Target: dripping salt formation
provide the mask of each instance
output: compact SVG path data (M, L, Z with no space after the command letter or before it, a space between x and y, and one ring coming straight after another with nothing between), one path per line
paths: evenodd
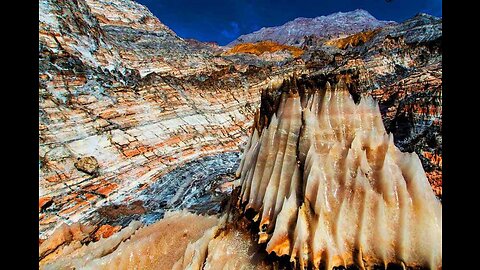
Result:
M259 226L259 243L266 243L266 251L281 256L288 256L296 267L302 269L307 267L331 269L336 266L355 265L363 269L375 266L392 264L433 269L441 268L442 250L442 207L429 184L418 156L414 153L403 153L394 145L392 134L387 134L382 121L378 105L371 97L362 98L356 105L347 89L346 82L342 79L333 87L327 82L323 89L309 88L307 83L296 88L296 78L286 83L290 88L282 93L277 111L273 115L260 117L248 142L236 175L240 177L241 187L239 205L245 212L253 210L256 214L253 219ZM268 124L263 123L261 119L268 119Z
M45 270L66 269L102 269L107 270L112 269L172 269L172 265L184 254L188 244L200 238L205 238L206 232L214 230L219 222L218 218L211 216L202 216L182 211L166 212L164 218L153 224L145 227L141 227L141 222L135 220L119 232L109 237L87 245L82 245L78 242L74 242L57 250L51 259L40 261L39 269Z

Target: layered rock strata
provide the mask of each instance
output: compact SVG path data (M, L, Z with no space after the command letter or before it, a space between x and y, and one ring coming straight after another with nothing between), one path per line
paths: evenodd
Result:
M218 69L214 61L212 61L213 56L211 51L203 50L198 50L190 46L186 41L179 37L171 30L163 24L145 7L133 1L129 0L101 1L97 0L87 0L86 2L93 14L99 22L100 26L112 45L118 52L120 58L124 65L132 69L138 70L142 77L153 72L180 76L197 73L201 71Z
M252 122L255 107L249 104L258 103L260 90L269 83L269 78L246 80L240 76L227 83L208 85L212 81L199 82L195 80L191 83L179 81L173 77L165 77L153 75L141 81L136 88L121 87L100 90L103 94L84 92L70 98L70 102L61 103L53 96L45 96L41 98L42 128L40 132L40 198L52 197L53 202L40 217L40 227L56 224L59 217L77 221L86 213L95 210L91 206L103 201L107 198L111 201L129 199L144 184L148 184L161 174L191 159L226 151L238 151L238 146L246 139L244 135ZM98 162L97 174L91 175L77 169L78 158L93 156ZM248 88L243 88L242 85L248 84Z
M295 269L330 269L355 266L361 269L399 265L410 268L441 269L442 206L429 184L416 153L403 153L393 144L393 136L385 131L378 105L371 97L363 98L356 104L348 90L351 78L342 76L333 87L327 82L306 78L275 81L262 99L262 108L256 115L253 132L248 141L237 173L240 178L225 213L220 219L200 216L184 212L169 213L160 221L133 232L139 225L135 222L113 236L84 246L77 244L58 249L54 258L44 264L44 269L60 269L73 266L79 269L117 269L121 268L164 269ZM56 235L71 235L60 230ZM45 245L56 241L48 239Z
M103 204L128 204L133 202L136 195L163 174L192 159L227 151L238 151L238 146L244 142L260 97L259 92L268 85L272 79L285 73L292 73L291 69L263 69L245 66L222 66L209 59L209 65L215 65L214 70L195 69L195 74L173 76L168 72L153 68L144 69L122 56L122 50L142 55L151 65L163 65L161 61L156 61L142 48L131 45L140 42L143 46L152 47L149 52L165 54L179 62L187 63L177 56L182 52L189 57L192 49L143 7L131 1L116 1L111 5L101 1L73 1L48 0L40 2L39 57L39 216L40 238L44 238L63 222L69 223L86 220ZM130 31L134 41L119 36L111 31ZM170 51L164 51L174 42ZM163 51L158 51L155 47L162 47Z

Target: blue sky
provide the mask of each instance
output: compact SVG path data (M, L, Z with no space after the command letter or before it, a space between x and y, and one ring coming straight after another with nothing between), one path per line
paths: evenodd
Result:
M135 0L148 7L153 14L180 36L184 38L192 38L202 41L214 41L223 46L243 34L250 33L264 27L281 25L298 17L315 17L329 14L340 11L350 11L359 8L367 10L378 19L395 21L400 22L412 17L421 11L441 18L442 14L442 0L300 0L202 0Z

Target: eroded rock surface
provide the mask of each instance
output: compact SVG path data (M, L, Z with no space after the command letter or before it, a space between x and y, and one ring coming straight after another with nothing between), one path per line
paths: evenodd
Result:
M64 220L71 222L85 219L105 202L120 204L129 201L161 175L189 160L226 151L237 151L244 140L260 98L259 93L276 74L291 73L292 69L267 69L235 64L220 57L216 57L206 50L196 50L152 16L147 9L131 1L118 1L114 3L99 1L65 1L48 0L40 2L40 51L39 128L40 134L39 171L40 198L50 198L46 210L40 214L41 238L48 234ZM74 163L86 156L93 156L98 162L98 174L90 175L77 170ZM197 61L213 68L206 69L191 63Z
M404 151L414 151L418 154L437 197L442 195L441 100L442 94L441 19L422 14L397 25L381 22L358 13L369 21L364 26L377 28L374 33L352 38L347 36L366 29L356 28L354 32L327 33L321 37L304 33L302 37L287 37L298 41L303 54L296 58L285 50L258 55L245 53L223 54L227 49L217 45L182 39L138 3L127 0L104 1L84 0L73 1L41 0L40 5L39 28L39 130L40 134L39 169L40 196L39 200L40 238L45 239L64 223L85 222L98 227L107 221L97 219L99 210L114 206L128 208L161 177L193 160L225 152L239 151L244 147L250 127L261 120L254 117L259 106L263 90L282 81L293 73L335 81L339 74L348 74L350 78L347 87L355 100L368 95L377 100L386 130L393 133L395 146ZM94 156L98 163L98 173L84 173L75 166L78 158ZM170 187L184 186L187 192L178 194L202 194L200 202L206 193L191 192L196 179L185 179L185 183L174 183ZM171 206L194 206L201 212L202 206L195 203L196 196L180 204L171 195ZM123 216L111 226L126 226L131 219L144 215L140 213ZM163 207L163 199L143 204L148 212L153 205ZM163 213L143 219L152 222L162 217ZM350 38L340 44L338 38Z
M136 220L119 233L85 246L73 241L55 254L54 260L43 262L45 269L61 269L67 267L83 269L112 269L123 268L164 269L334 269L340 267L366 269L386 268L393 266L417 269L442 269L442 206L429 183L417 154L401 152L394 143L393 135L385 130L377 101L368 96L355 102L347 87L351 80L351 76L341 76L332 84L317 77L303 76L299 79L294 76L265 90L262 100L262 109L256 115L252 133L246 145L237 173L239 179L221 218L201 216L185 212L166 213L165 218L132 233L138 227ZM70 233L61 230L43 242L42 246L59 246Z
M203 236L204 232L218 223L218 219L214 217L199 216L185 212L173 212L167 214L165 218L158 222L149 226L141 228L139 226L140 223L135 221L128 226L112 236L91 243L87 245L78 245L74 246L71 244L64 248L63 252L57 257L55 261L41 261L40 265L40 269L150 269L170 269L177 260L183 255L188 244L195 241Z

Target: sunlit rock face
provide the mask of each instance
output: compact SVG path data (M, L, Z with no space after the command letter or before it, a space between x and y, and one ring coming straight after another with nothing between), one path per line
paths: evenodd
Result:
M326 270L336 266L356 265L365 268L392 263L412 267L441 268L442 248L442 207L429 184L418 156L414 153L403 153L393 144L393 136L385 131L377 102L369 97L363 98L356 104L347 89L347 82L343 78L333 87L327 82L324 87L307 83L297 84L296 79L284 83L283 92L277 103L277 110L270 115L260 116L256 127L264 127L260 131L256 129L251 136L238 171L241 180L240 207L257 213L253 219L258 225L260 243L266 243L266 250L280 256L286 255L299 268L326 266Z

